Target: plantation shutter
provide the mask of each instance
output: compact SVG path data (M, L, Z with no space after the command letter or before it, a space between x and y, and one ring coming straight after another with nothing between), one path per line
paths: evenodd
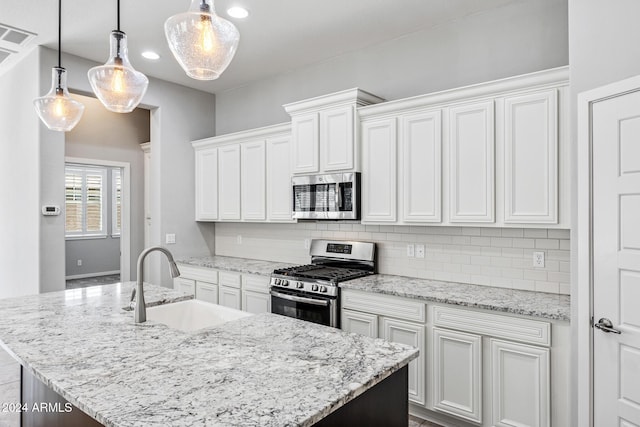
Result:
M66 166L65 171L65 229L67 237L106 237L106 202L105 198L106 190L106 169L97 167Z

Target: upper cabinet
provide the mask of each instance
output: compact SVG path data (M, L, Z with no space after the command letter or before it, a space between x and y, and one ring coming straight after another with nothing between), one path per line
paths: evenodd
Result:
M292 137L292 170L294 174L312 174L336 171L360 171L360 146L357 142L356 107L382 102L383 99L362 90L355 88L323 96L284 105L285 110L291 115Z
M196 187L196 221L262 222L266 221L281 222L292 222L291 207L291 136L289 123L200 140L192 143L195 151Z
M564 67L502 80L364 107L358 109L363 157L363 208L362 217L364 223L423 225L437 224L457 226L538 227L568 228L570 223L568 105L568 69Z

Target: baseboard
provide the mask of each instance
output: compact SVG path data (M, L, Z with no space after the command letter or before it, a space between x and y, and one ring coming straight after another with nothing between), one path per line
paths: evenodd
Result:
M120 274L120 270L115 270L113 271L99 272L83 274L67 276L66 275L65 280L83 279L86 278L98 277L111 275Z

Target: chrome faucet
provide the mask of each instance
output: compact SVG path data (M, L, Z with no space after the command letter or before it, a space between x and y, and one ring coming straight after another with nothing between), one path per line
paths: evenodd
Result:
M154 246L146 249L142 251L138 258L137 265L137 279L136 286L132 289L131 302L135 301L134 315L135 323L142 323L146 321L146 310L143 291L144 269L144 260L148 254L154 251L159 251L163 253L167 256L169 262L170 272L172 278L178 277L180 274L171 252L162 246Z

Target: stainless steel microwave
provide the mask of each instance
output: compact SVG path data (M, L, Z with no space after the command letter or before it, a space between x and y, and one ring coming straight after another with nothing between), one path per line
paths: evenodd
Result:
M339 220L343 219L356 220L360 218L360 172L351 172L343 173L317 175L297 176L292 177L293 195L293 204L292 215L294 219Z

